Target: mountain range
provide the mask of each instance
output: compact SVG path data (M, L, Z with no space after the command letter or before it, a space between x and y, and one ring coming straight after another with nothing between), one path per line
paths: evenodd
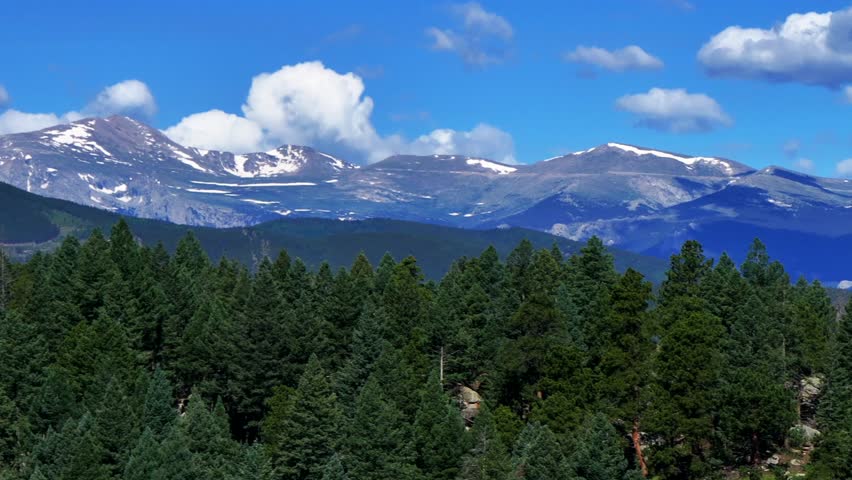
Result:
M42 196L57 198L126 215L205 227L245 227L284 217L314 217L337 220L384 218L473 229L519 227L543 231L573 240L583 240L595 234L617 248L664 257L675 251L686 238L700 239L711 256L727 251L739 259L754 236L762 238L795 276L801 274L833 283L852 276L852 262L844 252L852 238L852 185L849 180L814 177L779 167L756 169L726 158L687 155L619 143L607 144L526 165L511 165L464 155L397 155L363 167L306 146L286 145L264 152L242 154L204 150L177 144L156 129L126 116L87 119L43 130L0 137L0 181Z
M159 220L127 217L127 221L136 238L144 244L151 246L161 243L170 251L174 251L180 239L189 232L193 233L212 260L227 257L253 268L265 257L274 258L282 248L294 258L300 258L313 270L326 260L334 268L346 266L362 251L376 266L386 252L397 260L413 254L428 279L439 280L460 256L475 257L493 245L502 259L525 238L536 248L551 248L555 243L565 255L576 253L582 247L581 243L546 233L519 228L477 230L385 219L371 219L345 222L316 218L282 218L249 227L217 228L179 225ZM24 260L37 252L56 248L67 234L85 240L95 228L107 233L123 217L119 214L62 200L43 197L0 183L0 247L15 260ZM621 271L630 267L643 272L651 281L660 282L668 265L665 260L612 248L616 266Z

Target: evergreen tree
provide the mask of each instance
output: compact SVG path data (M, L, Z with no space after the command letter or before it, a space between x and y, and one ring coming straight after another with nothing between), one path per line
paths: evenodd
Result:
M679 254L672 255L670 268L660 289L659 300L662 306L674 301L679 297L700 297L702 280L712 271L713 261L705 257L701 244L693 239L684 243Z
M472 432L473 447L462 460L459 480L487 480L508 478L512 469L512 465L508 450L505 444L501 439L491 410L485 405L480 411L475 420Z
M575 478L586 480L633 480L642 478L640 471L629 467L628 462L624 455L624 451L620 437L605 415L599 413L590 417L588 423L582 430L568 459L569 468Z
M680 297L669 302L666 308L682 312L662 340L652 366L655 380L648 391L647 398L651 399L645 422L649 432L659 439L649 454L649 461L652 471L667 478L680 478L699 477L708 473L707 457L705 447L712 440L721 371L723 365L722 346L723 327L717 317L690 307L688 297ZM684 302L688 305L678 305Z
M273 474L271 463L266 454L262 445L258 443L247 445L243 445L241 459L236 471L231 478L234 480L272 480Z
M123 480L148 480L156 478L156 472L162 467L163 461L161 457L160 446L150 429L146 428L131 451L126 465L124 469Z
M412 444L411 433L403 416L394 403L386 398L375 376L371 376L359 394L355 411L348 426L345 447L347 461L351 478L362 480L383 480L391 478L417 478L418 473L415 463L415 451Z
M812 463L808 472L808 479L824 480L846 478L852 478L852 355L848 354L852 351L852 309L847 306L845 315L841 321L831 351L831 366L824 398L821 402L818 418L823 435L813 453Z
M345 471L339 456L337 454L333 454L330 458L325 467L321 479L324 480L348 480L349 478Z
M515 477L533 480L570 480L566 460L562 451L562 447L553 433L545 426L538 423L529 423L521 434L515 447L512 460Z
M192 472L197 478L206 479L227 479L232 473L236 466L238 447L231 439L227 416L221 402L217 402L213 411L209 410L205 401L200 394L193 393L190 398L185 415L177 425L183 432L186 447L191 455ZM170 443L168 437L165 443Z
M458 472L460 459L465 447L465 439L464 424L458 407L452 404L443 391L437 375L433 374L422 392L420 405L415 416L414 429L414 441L417 453L417 464L425 479L432 480L450 480L455 478Z
M147 429L155 440L162 440L169 431L177 419L176 410L173 406L172 388L165 374L162 370L156 369L148 382L143 405L141 424L143 429Z
M264 437L271 455L271 459L277 473L286 479L311 479L320 477L338 442L339 429L341 424L341 413L328 376L321 366L317 357L312 355L290 402L286 403L283 421L276 428L264 427ZM281 412L272 412L273 416Z

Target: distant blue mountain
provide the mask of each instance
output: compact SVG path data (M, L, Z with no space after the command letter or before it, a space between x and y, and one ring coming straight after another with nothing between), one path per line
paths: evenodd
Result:
M528 165L510 165L465 155L398 155L363 167L306 146L285 145L269 151L242 154L204 150L177 144L157 130L132 119L118 116L104 119L88 119L35 132L0 136L0 181L42 196L64 199L126 215L210 227L243 227L283 217L314 217L343 220L387 218L475 229L514 227L532 228L580 241L596 234L615 246L667 257L688 237L703 241L711 252L730 251L736 256L756 234L766 239L771 251L795 271L831 282L852 278L852 266L841 246L852 234L852 185L848 180L820 178L776 167L757 170L729 159L686 155L614 142ZM823 248L812 256L803 250L809 245Z

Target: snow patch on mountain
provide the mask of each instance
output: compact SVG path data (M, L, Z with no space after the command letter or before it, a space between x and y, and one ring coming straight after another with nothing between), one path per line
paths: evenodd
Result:
M723 168L728 175L733 174L734 170L730 163L720 159L712 157L687 157L666 152L655 150L644 149L629 145L611 142L606 144L607 147L615 148L641 156L648 155L676 160L688 166L692 166L696 163L700 162L718 166Z
M89 140L92 134L92 128L89 124L75 123L62 128L45 131L41 139L49 141L54 144L72 146L93 153L97 151L108 157L114 156L95 141Z
M491 170L501 175L509 174L517 171L517 168L491 162L487 160L479 159L467 159L466 162L467 165L477 165L483 168Z
M197 181L190 181L194 184L218 186L237 188L262 187L287 187L310 186L316 186L317 184L313 182L293 182L271 183L250 183L244 184L228 183Z

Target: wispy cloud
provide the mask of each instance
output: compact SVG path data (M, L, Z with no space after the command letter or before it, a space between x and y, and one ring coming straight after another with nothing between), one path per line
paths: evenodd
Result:
M452 52L460 56L464 63L469 66L478 67L501 63L509 57L514 38L514 30L510 23L501 16L486 10L478 3L471 2L462 4L453 5L449 10L451 14L450 20L458 24L457 28L447 28L431 27L426 30L426 34L432 41L431 46L432 50Z
M810 159L806 158L800 158L793 163L794 167L803 172L809 173L815 170L815 166L814 162Z
M591 46L579 46L574 50L565 54L564 59L569 62L587 64L618 72L630 70L651 70L663 68L664 64L660 59L648 53L640 47L635 45L629 46L611 51L603 48Z

